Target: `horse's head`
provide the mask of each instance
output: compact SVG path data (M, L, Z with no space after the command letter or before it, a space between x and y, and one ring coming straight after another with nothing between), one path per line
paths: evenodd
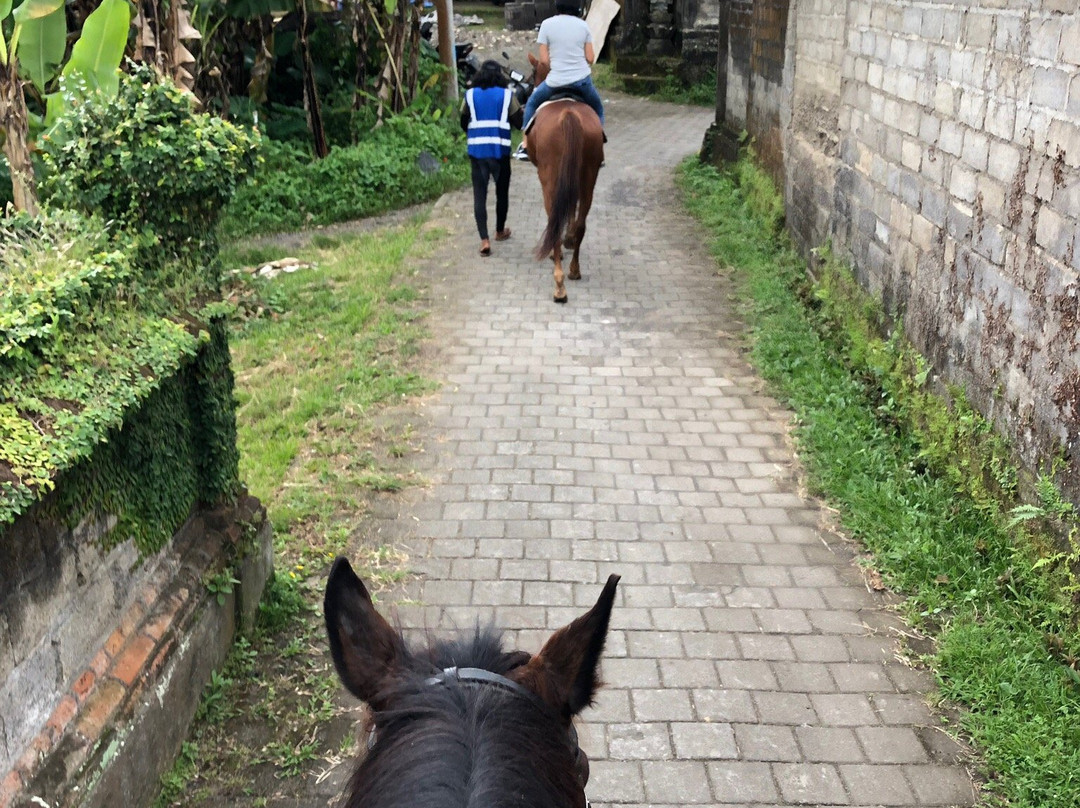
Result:
M470 637L434 644L421 651L413 650L376 610L367 591L346 560L339 558L332 568L325 593L324 610L332 656L340 678L350 692L370 706L373 714L368 753L358 766L350 787L349 808L455 808L482 796L482 802L526 804L533 808L584 808L589 760L578 747L572 718L591 703L600 685L598 671L619 575L610 576L593 608L554 633L536 656L523 651L503 651L497 632L476 630Z

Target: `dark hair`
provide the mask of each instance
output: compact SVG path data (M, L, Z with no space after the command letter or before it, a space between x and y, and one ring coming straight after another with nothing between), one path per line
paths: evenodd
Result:
M385 693L390 706L374 713L375 740L354 773L344 805L350 808L440 808L467 804L470 793L485 795L484 802L494 805L522 804L535 808L556 808L573 805L582 788L565 730L555 712L534 707L529 701L497 687L472 687L453 680L434 687L429 683L432 672L452 666L477 667L504 675L528 660L529 654L503 651L497 631L477 629L472 638L439 643L427 652L429 662L414 654L409 668Z
M479 88L484 89L494 87L499 87L506 88L508 85L507 77L500 63L494 60L486 60L482 64L472 82L473 86Z
M565 2L555 2L555 8L557 13L571 15L577 17L581 17L581 4L572 0L568 0Z

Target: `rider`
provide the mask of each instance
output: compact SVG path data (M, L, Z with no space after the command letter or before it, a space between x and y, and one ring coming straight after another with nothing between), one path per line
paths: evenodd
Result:
M591 66L596 59L590 30L586 22L580 18L580 7L577 0L556 0L556 15L547 19L541 24L537 38L539 45L539 63L551 68L547 78L534 89L526 104L524 117L526 132L538 107L558 90L569 89L576 90L583 100L595 110L603 127L604 121L603 103L591 79ZM523 160L527 141L527 133L516 156Z

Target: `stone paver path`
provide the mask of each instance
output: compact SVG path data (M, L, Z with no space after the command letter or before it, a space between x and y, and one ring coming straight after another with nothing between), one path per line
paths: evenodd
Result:
M431 488L396 499L381 521L382 539L405 544L422 577L400 614L405 626L440 628L494 618L520 647L536 651L546 636L591 605L609 572L622 575L604 669L607 687L581 724L582 743L593 761L589 793L594 805L969 805L974 791L956 746L938 729L924 699L931 678L896 658L895 621L863 583L846 545L825 530L819 506L799 495L784 427L790 416L768 396L741 355L728 294L696 226L680 208L672 180L673 165L700 146L710 112L618 97L609 101L608 165L601 173L583 254L583 281L568 283L569 305L553 304L550 262L534 262L530 253L542 228L539 186L532 166L514 162L510 242L494 244L494 257L480 259L469 190L448 196L437 206L430 225L447 232L424 269L434 297L432 324L445 386L426 409L431 426L426 455Z

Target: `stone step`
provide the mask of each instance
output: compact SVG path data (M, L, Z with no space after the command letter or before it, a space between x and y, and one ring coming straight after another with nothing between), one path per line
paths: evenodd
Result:
M616 73L622 76L654 77L663 78L669 75L678 75L680 60L676 57L665 57L642 54L616 54L613 58L612 63Z
M648 95L656 92L666 83L667 78L662 76L623 75L620 78L627 92Z

